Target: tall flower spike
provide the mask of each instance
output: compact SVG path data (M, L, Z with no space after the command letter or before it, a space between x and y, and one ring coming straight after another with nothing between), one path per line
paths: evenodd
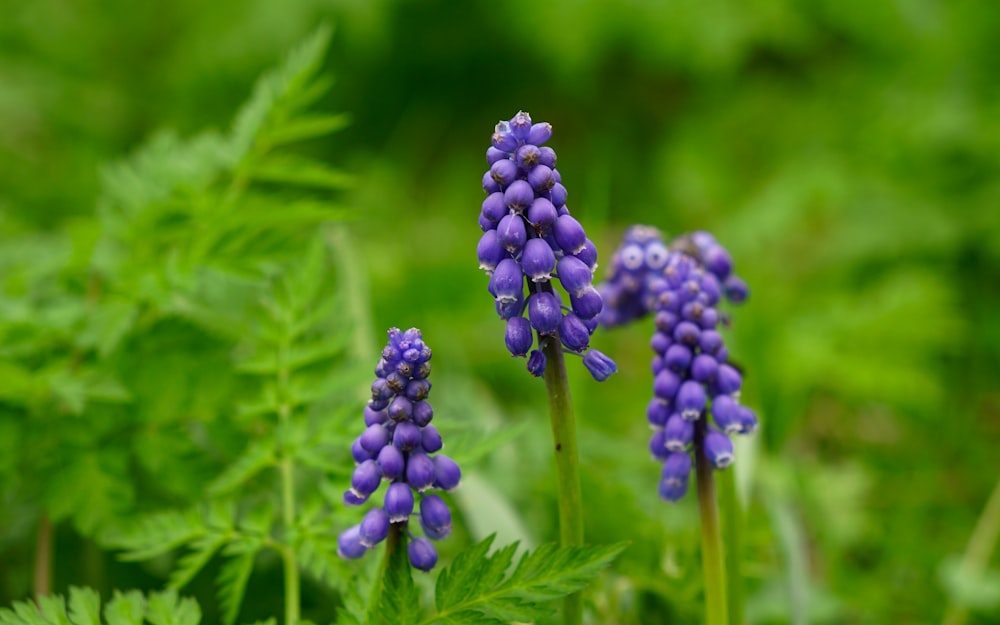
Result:
M669 252L660 267L654 271L639 261L639 250L629 250L627 245L620 249L620 266L637 267L646 273L638 290L630 293L655 303L655 331L650 344L654 352L654 398L646 412L654 432L650 445L655 447L653 457L664 464L659 490L661 497L669 501L678 501L687 491L688 474L692 465L693 443L700 443L713 468L724 469L734 460L733 447L728 435L734 433L750 433L756 428L756 418L752 410L740 405L737 400L742 381L738 370L725 362L725 347L718 331L719 317L714 308L719 299L713 293L719 278L696 259L682 252Z
M450 532L450 512L444 500L429 491L434 489L451 490L458 486L462 474L456 462L444 455L432 455L442 448L441 435L431 422L433 411L426 398L430 390L429 374L431 353L418 329L403 331L391 327L388 342L376 367L376 379L371 386L372 398L364 410L365 429L352 446L352 454L358 464L352 476L351 487L343 494L346 505L363 505L378 489L382 480L390 482L381 506L370 509L360 523L342 532L338 539L338 553L345 559L359 558L386 538L393 524L405 529L415 510L421 510L421 521L428 538L439 540ZM407 551L411 565L422 571L429 571L437 563L437 552L425 537L412 537Z
M599 352L588 352L590 337L597 325L596 320L603 307L601 295L592 287L597 258L596 249L566 205L567 191L556 168L556 154L550 147L542 145L552 137L552 126L547 123L532 123L530 115L522 111L509 120L498 122L486 155L489 169L483 176L483 187L487 194L478 220L484 233L477 248L479 266L490 276L489 291L495 297L498 316L508 321L505 337L508 350L516 357L529 356L527 367L531 375L542 376L546 363L539 350L533 350L532 328L537 332L540 344L544 336L559 341L568 352L583 355L585 368L600 382L618 370L613 361ZM567 294L561 298L555 288L557 282ZM526 312L530 323L521 323Z

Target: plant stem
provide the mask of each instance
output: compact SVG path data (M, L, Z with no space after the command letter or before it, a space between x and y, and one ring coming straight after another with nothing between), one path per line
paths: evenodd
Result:
M34 593L36 598L51 594L52 566L52 547L53 529L48 514L42 513L39 519L36 541L34 578Z
M560 539L561 546L583 546L583 512L579 471L579 463L574 420L564 358L559 341L545 336L542 340L546 363L544 378L547 390L557 472ZM579 625L582 621L582 594L575 593L564 598L564 625Z
M694 441L696 478L701 520L702 548L706 606L705 619L706 625L728 625L727 595L723 553L712 466L704 453L702 444L705 434L706 423L704 415L696 424Z
M743 585L741 569L743 511L737 496L733 468L719 473L719 504L723 535L729 614L729 620L732 625L742 625L744 621L743 610Z
M281 482L282 516L286 542L282 551L284 572L285 618L285 625L296 625L300 619L300 580L295 547L292 543L291 535L295 525L296 512L295 508L294 467L292 459L285 449L282 449L279 467ZM278 350L278 374L279 418L281 426L286 426L291 419L291 405L288 399L288 389L287 344L282 344Z
M987 566L1000 534L1000 481L998 481L984 509L979 518L970 538L960 566L968 573L974 575L982 572ZM943 625L964 625L967 619L968 613L967 608L957 605L951 600L946 609L943 621Z
M389 531L386 541L386 547L383 559L381 574L373 585L368 604L368 611L365 622L370 624L377 622L375 618L378 610L382 595L386 589L390 569L394 564L394 558L401 557L399 551L403 544L403 535L406 525L394 523L389 525Z

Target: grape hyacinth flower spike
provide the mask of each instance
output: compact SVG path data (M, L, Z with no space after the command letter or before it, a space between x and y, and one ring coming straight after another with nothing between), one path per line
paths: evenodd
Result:
M556 166L556 156L552 148L544 145L552 137L552 126L547 123L533 123L528 113L520 112L510 120L498 122L487 152L488 170L482 178L486 194L478 220L483 233L477 247L479 265L490 277L488 286L499 316L506 321L505 342L512 356L523 357L531 354L537 333L539 346L552 341L566 352L583 356L584 367L600 382L617 370L615 363L605 355L588 347L603 306L601 296L592 284L597 258L596 249L566 205L567 192ZM529 357L527 369L534 375L542 377L548 360ZM565 293L565 298L555 290L557 282Z
M720 317L715 308L719 302L716 275L694 258L682 252L672 251L657 272L649 271L642 288L643 296L655 305L654 332L650 342L654 355L652 365L654 397L647 411L650 425L654 432L651 444L654 459L663 463L660 490L661 497L669 501L678 501L686 492L692 463L676 457L704 454L714 469L725 469L733 461L733 448L728 435L752 433L756 428L757 420L752 410L739 404L742 376L738 369L728 363L728 352L718 331Z
M428 571L437 563L437 551L428 539L441 540L451 532L451 516L447 505L433 490L449 491L458 486L461 476L460 467L450 458L437 452L442 448L441 436L431 422L433 411L427 399L431 386L429 380L431 351L424 342L420 331L414 328L402 332L397 328L390 328L388 341L375 368L376 380L371 384L372 396L364 410L365 429L352 445L352 454L356 463L350 486L343 496L344 504L358 506L368 501L384 481L388 482L381 507L374 507L367 512L360 523L342 532L338 539L338 554L347 560L360 557L395 532L398 536L408 532L410 516L416 514L426 537L411 537L407 550L410 564L419 570Z
M477 247L478 264L489 276L488 290L494 298L497 313L506 323L504 338L507 349L514 357L527 357L527 369L533 376L545 378L557 470L560 542L564 546L583 546L582 503L574 419L570 400L564 353L582 356L583 365L596 381L604 381L618 370L614 360L589 346L603 307L603 299L593 284L598 252L579 221L571 215L566 203L567 191L556 165L556 153L546 144L553 134L549 123L533 123L528 113L520 112L510 120L498 122L486 155L489 169L482 178L486 194L478 220L483 233ZM564 624L575 625L582 623L582 601L579 592L566 597L563 612Z

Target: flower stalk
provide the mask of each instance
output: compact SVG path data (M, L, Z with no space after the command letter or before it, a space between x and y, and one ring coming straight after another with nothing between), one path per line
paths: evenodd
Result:
M579 471L579 463L576 439L576 430L563 353L558 341L550 337L543 342L547 364L544 376L547 391L557 473L560 540L561 546L582 546L584 534L583 527L583 511ZM569 625L579 625L582 621L582 596L577 592L564 599L564 624Z
M701 522L702 550L706 608L705 615L705 625L729 625L729 614L727 605L726 574L712 464L707 456L702 443L705 437L706 425L703 418L696 424L694 449L696 478Z

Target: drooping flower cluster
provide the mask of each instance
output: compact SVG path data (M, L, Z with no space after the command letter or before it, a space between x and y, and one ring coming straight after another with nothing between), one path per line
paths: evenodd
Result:
M389 482L382 506L370 509L360 524L347 529L338 537L338 554L347 559L358 558L387 537L391 524L400 524L405 528L419 497L419 522L427 537L411 537L408 546L409 562L417 569L428 571L437 563L437 551L427 538L440 540L451 532L451 514L442 497L427 491L434 489L452 490L459 485L461 471L453 460L442 454L436 454L443 446L441 436L432 422L433 410L427 399L431 386L429 381L431 350L426 346L418 329L412 328L404 332L391 327L388 342L375 369L377 377L371 386L372 398L364 409L365 431L352 443L352 455L357 464L351 479L351 487L344 493L343 502L348 505L362 505L378 490L383 479Z
M540 348L543 337L555 337L569 352L583 354L584 365L596 380L602 381L617 370L615 362L596 350L587 351L603 305L601 296L592 284L597 261L597 250L566 206L567 191L556 168L556 153L545 145L553 133L549 123L533 123L528 113L520 112L510 120L498 122L486 155L490 169L483 175L483 187L487 194L478 220L483 233L477 248L479 266L490 276L489 291L495 297L497 314L507 322L505 341L510 354L519 357L528 356L527 368L533 375L542 376L547 365L541 349L532 350L534 342L533 330L539 334ZM557 278L567 295L570 306L566 310L559 294L553 287L553 277Z
M726 468L733 460L733 446L728 434L754 432L758 421L752 410L738 403L742 380L740 372L728 363L728 352L718 331L719 315L715 307L720 299L719 283L714 272L708 270L692 257L682 252L669 252L659 270L646 276L646 295L654 305L656 330L650 342L655 355L652 363L654 396L647 408L648 421L654 432L650 441L650 449L655 459L663 463L659 493L665 499L676 502L686 493L692 464L692 445L699 444L711 464L718 469Z
M600 317L601 324L607 327L620 326L657 311L654 294L650 292L649 283L664 268L671 252L658 229L650 226L637 225L627 230L619 247L613 254L606 280L597 286L605 304ZM733 265L731 255L709 232L699 231L678 238L671 243L672 249L684 252L698 261L717 281L712 290L719 291L732 303L742 303L749 295L746 283L732 272Z

